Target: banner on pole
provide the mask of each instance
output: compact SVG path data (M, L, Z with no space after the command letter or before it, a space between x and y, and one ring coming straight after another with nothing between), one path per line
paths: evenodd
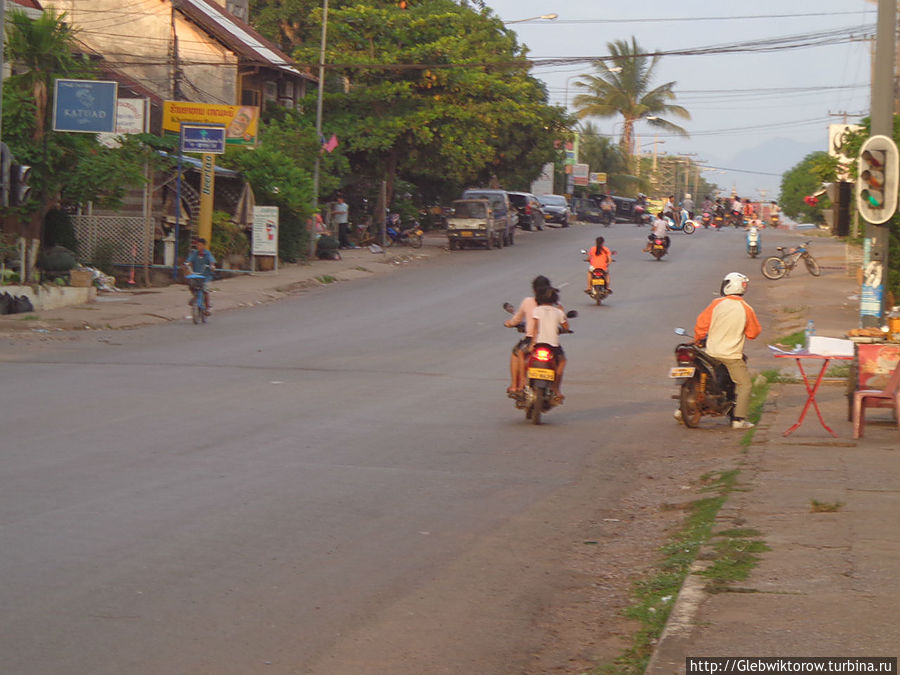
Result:
M200 103L179 101L164 101L163 106L162 127L165 134L178 135L182 123L220 125L225 127L225 141L228 146L256 147L259 121L259 107Z

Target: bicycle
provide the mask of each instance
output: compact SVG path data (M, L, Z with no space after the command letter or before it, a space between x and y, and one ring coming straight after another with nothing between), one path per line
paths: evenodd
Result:
M761 269L763 275L769 280L777 280L789 275L799 262L802 259L809 273L817 278L820 274L820 269L818 263L808 250L809 240L796 247L787 250L783 247L777 247L779 254L775 256L770 256L763 261Z
M191 273L184 276L193 295L191 302L193 324L206 323L209 312L206 303L204 287L207 280L204 274Z

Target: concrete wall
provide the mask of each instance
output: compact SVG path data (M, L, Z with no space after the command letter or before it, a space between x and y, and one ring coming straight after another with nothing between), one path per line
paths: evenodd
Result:
M97 291L95 287L80 288L68 287L40 286L35 287L27 285L5 285L0 287L0 292L6 292L13 296L27 296L31 301L36 311L45 311L69 306L85 304L95 301Z
M78 30L78 38L102 55L111 65L164 99L172 99L172 2L154 2L136 3L131 0L42 0L42 6L66 13L68 21ZM193 24L187 21L176 11L175 27L179 45L178 54L183 76L181 86L184 99L198 102L238 104L237 77L237 57Z

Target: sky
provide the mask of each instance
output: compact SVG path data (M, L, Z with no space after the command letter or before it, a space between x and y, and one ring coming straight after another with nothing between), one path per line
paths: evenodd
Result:
M655 71L654 87L674 80L677 103L690 110L691 121L674 120L692 135L686 139L655 130L646 121L636 127L644 153L652 152L655 134L659 153L692 154L695 162L719 168L706 170L703 177L730 192L734 187L741 196L776 198L783 173L816 149L827 150L827 124L858 120L869 111L870 42L861 36L850 42L761 53L662 56ZM533 59L608 56L607 42L635 38L646 51L673 51L745 42L757 44L766 39L846 29L859 36L866 27L873 30L877 15L872 0L756 0L752 3L726 0L711 4L708 0L638 0L630 3L607 0L487 0L487 4L505 22L556 12L558 20L507 24L515 31ZM536 65L531 73L547 84L550 103L570 106L578 90L574 85L581 73L593 72L589 62L557 65ZM620 135L622 125L613 119L590 119L602 133Z

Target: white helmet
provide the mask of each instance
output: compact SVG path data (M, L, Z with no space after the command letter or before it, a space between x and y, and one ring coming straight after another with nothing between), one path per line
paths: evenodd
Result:
M721 285L720 294L724 296L729 295L743 295L749 282L749 278L740 273L733 272L726 275L723 280Z

